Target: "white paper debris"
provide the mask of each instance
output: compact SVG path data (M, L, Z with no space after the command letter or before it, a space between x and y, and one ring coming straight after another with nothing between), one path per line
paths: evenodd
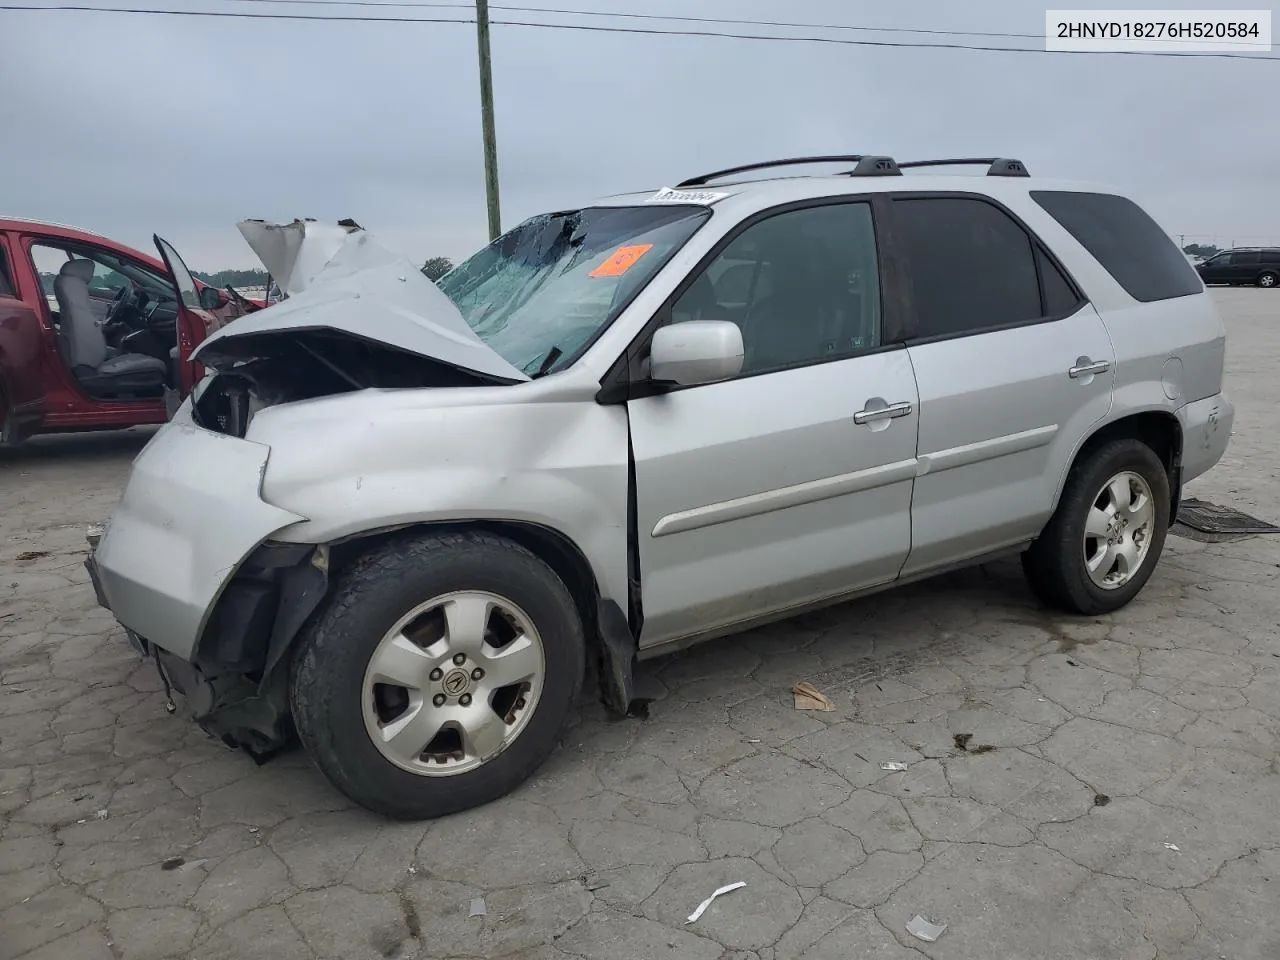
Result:
M716 889L709 897L702 901L687 919L686 924L692 923L698 920L715 899L724 894L737 890L746 886L745 881L739 881Z
M1166 842L1162 845L1168 850L1176 852L1180 852L1180 848L1175 844Z
M99 820L104 820L108 818L109 812L107 808L103 808L96 811L96 818Z
M473 898L470 902L470 906L469 917L482 917L486 916L487 912L486 904L483 898Z
M907 923L906 928L911 935L925 942L934 942L947 930L947 923L939 924L932 922L917 914Z
M907 764L899 761L885 760L887 761L881 761L879 765L882 770L888 771L899 772L907 770Z

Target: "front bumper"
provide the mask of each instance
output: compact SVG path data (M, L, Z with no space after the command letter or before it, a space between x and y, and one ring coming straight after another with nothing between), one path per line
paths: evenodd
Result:
M1235 408L1226 395L1220 394L1187 404L1177 411L1177 416L1182 428L1183 438L1181 480L1185 483L1203 474L1217 464L1224 454L1230 439L1234 421Z
M202 629L216 600L240 564L258 545L276 531L305 518L265 503L259 496L270 450L263 445L207 431L192 422L189 404L184 404L172 421L162 427L135 460L122 499L86 564L98 599L128 631L183 660L193 660Z

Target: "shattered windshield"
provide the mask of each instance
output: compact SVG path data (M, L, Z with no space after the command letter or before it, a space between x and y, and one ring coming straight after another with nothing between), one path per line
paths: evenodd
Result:
M710 209L684 205L589 208L534 217L507 233L445 275L437 284L453 301L475 333L503 358L530 376L544 375L566 365L597 332L612 322L633 297L710 216Z

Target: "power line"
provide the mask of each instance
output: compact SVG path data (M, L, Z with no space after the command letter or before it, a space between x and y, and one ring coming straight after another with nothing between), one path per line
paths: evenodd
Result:
M1080 56L1133 56L1193 59L1280 60L1274 56L1210 52L1202 53L1184 53L1157 51L1072 51L943 42L936 43L807 36L780 36L704 30L684 30L504 20L491 20L491 25L500 26L594 33L736 39L740 40L844 46L914 49L944 49L1004 53ZM243 11L183 10L153 8L109 7L68 4L41 6L26 4L0 4L0 11L45 12L81 12L162 16L285 21L390 23L475 24L475 18L457 18L328 14L252 13Z
M889 33L1043 40L1043 34L950 30L784 21L597 11L575 9L491 4L489 9L523 13L539 13L585 17L745 26L753 26L877 33ZM260 3L283 5L427 9L474 9L474 3L454 2L426 2L422 0L227 0L227 2Z

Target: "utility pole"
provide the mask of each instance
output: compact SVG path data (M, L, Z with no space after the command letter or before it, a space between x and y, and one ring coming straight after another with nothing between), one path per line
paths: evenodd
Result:
M496 239L501 233L494 111L490 48L488 0L476 0L476 16L479 63L482 128L489 240Z

